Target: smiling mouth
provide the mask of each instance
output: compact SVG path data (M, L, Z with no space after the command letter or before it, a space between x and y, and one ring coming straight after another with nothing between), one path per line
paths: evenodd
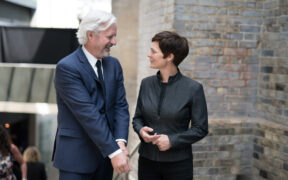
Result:
M109 51L110 51L110 48L114 45L112 44L107 44L105 47L106 50Z
M110 52L110 47L105 47L105 50L109 52Z

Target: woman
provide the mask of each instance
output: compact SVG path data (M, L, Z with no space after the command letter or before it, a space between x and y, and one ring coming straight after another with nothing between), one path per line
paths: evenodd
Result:
M139 93L136 110L133 120L133 128L139 136L141 141L139 151L138 176L139 180L175 180L189 180L193 179L192 149L191 144L198 141L207 135L208 131L208 122L206 102L203 88L201 84L181 74L178 68L178 66L188 54L189 48L187 39L173 32L165 31L157 34L153 37L151 47L148 56L150 60L150 67L154 69L159 69L156 75L148 77L142 80ZM191 123L191 127L189 129L189 123Z
M46 180L47 177L46 176L45 166L44 164L40 162L40 154L39 150L35 147L28 147L24 152L24 160L27 164L27 174L28 180Z
M1 160L0 169L0 180L15 180L17 179L14 173L13 172L13 166L12 159L14 158L20 165L21 166L22 180L27 180L26 171L26 165L20 152L16 145L13 144L9 135L5 128L1 125L0 126L0 162Z

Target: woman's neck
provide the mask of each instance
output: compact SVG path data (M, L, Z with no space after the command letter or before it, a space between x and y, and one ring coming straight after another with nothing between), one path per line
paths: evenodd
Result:
M176 75L178 71L177 67L173 64L173 65L168 66L162 69L160 69L160 73L162 80L162 82L167 83L169 79L170 76L172 76Z

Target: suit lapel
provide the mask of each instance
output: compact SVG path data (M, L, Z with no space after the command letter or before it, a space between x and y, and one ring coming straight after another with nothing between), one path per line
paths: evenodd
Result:
M109 68L110 68L107 62L107 58L102 58L102 64L104 77L105 91L105 95L107 95L109 86L109 79L110 77L109 74L110 76L109 72Z
M110 82L111 73L108 61L109 61L106 56L106 58L102 58L102 64L104 77L105 91L105 100L106 98L105 108L108 109L108 103L110 102L109 99L109 89L111 85ZM108 125L111 131L111 124L112 124L114 123L110 122L112 120L108 118L108 115L107 118Z
M105 87L109 86L108 85L107 83L109 80L109 69L107 61L107 59L105 58L102 59L102 64L104 77Z
M103 86L98 78L95 73L95 72L91 66L91 65L88 60L83 51L81 46L80 46L77 51L78 57L80 61L83 66L83 67L100 86L101 84L103 94L105 98L106 97L107 99L106 95L108 91L107 90L107 89L109 85L109 68L110 68L107 62L107 58L103 58L102 60L102 64L104 77L104 88Z
M100 83L100 82L94 71L89 62L82 49L81 46L80 46L77 51L78 57L83 66L83 67L91 76L92 78L93 76L93 79Z

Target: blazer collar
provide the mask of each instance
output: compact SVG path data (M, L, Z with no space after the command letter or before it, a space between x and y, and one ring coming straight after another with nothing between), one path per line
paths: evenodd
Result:
M97 81L99 81L99 80L89 62L82 49L82 46L79 46L77 50L76 51L76 52L78 56L79 60L83 66L86 71Z
M179 69L179 68L176 69L178 70L177 73L174 75L169 77L168 82L168 84L170 84L176 81L180 78L182 77L182 75ZM160 74L160 71L158 71L156 75L157 78L160 83L162 82L162 78Z

